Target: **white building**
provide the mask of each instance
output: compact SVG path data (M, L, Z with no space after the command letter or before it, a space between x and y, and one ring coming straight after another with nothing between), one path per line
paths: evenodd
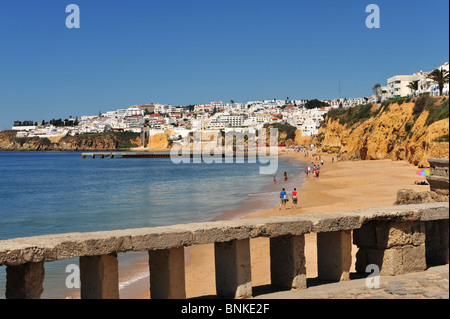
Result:
M228 122L230 127L241 127L243 123L244 119L244 116L242 115L230 115L228 118Z
M37 129L37 126L14 126L13 125L12 130L19 131L31 131Z
M172 105L158 104L154 104L154 111L155 113L164 114L170 113L172 109Z
M125 113L125 116L144 116L144 110L138 107L131 107L127 109Z
M107 112L103 114L102 113L102 117L106 117L112 119L118 118L117 117L117 111L109 111Z
M266 124L271 122L272 116L270 114L266 113L256 114L256 122L259 124Z
M438 96L439 94L439 89L438 84L437 84L433 81L432 80L427 78L422 78L424 79L419 80L418 87L419 88L417 93L415 94L419 95L423 93L430 93L430 96ZM437 69L449 71L449 62L446 62L446 63L438 67ZM443 91L443 95L449 95L449 82L444 85Z
M428 74L433 71L427 72L420 71L411 75L397 75L392 77L387 80L387 87L386 98L403 97L423 94L424 93L430 93L431 96L439 95L438 85L431 80L427 78ZM418 81L418 90L415 92L408 87L409 84L414 81ZM436 69L441 69L449 71L449 63L447 62ZM443 94L448 96L449 88L448 82L444 87Z
M411 82L416 81L420 81L426 78L426 74L419 72L412 75L397 75L392 77L387 80L387 98L400 97L412 96L412 91L408 86Z
M307 118L303 123L301 126L302 136L312 136L318 134L318 129L320 124L310 118Z
M116 113L118 117L122 117L122 119L125 115L127 111L126 109L118 109L116 112Z

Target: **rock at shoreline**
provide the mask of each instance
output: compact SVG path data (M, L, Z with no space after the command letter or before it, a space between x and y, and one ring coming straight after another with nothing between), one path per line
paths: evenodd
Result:
M397 193L397 199L394 205L398 205L419 204L423 203L444 202L449 202L449 195L446 196L433 191L429 191L417 192L411 189L400 189Z
M33 137L16 137L17 131L0 131L0 151L111 151L136 147L140 144L139 134L126 132L101 133L97 134L84 134L73 136L66 136L61 138L58 142L54 143L47 138Z

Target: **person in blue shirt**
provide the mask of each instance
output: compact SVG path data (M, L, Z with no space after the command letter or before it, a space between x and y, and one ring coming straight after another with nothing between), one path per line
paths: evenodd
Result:
M280 206L279 210L284 209L285 211L286 207L287 198L287 194L284 187L280 193Z

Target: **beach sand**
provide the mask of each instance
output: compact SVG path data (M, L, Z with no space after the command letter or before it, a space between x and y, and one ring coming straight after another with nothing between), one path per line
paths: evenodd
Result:
M397 191L404 188L412 189L416 191L428 191L430 186L414 185L414 181L421 181L426 179L415 174L417 167L404 161L379 160L375 161L336 161L332 163L332 155L318 153L325 162L320 171L320 177L315 179L310 175L304 185L299 190L299 203L297 209L291 209L292 201L287 202L286 210L280 210L276 207L249 213L241 218L255 218L297 214L312 213L334 212L381 206L391 206L395 202ZM186 292L187 298L215 295L214 248L213 244L186 247ZM269 245L269 239L265 238L250 239L252 272L252 286L256 287L270 284ZM307 278L317 278L316 234L305 234L305 249ZM130 285L127 291L121 289L121 298L149 299L148 277L139 284ZM298 153L292 152L280 152L280 156L293 158L298 161L319 163L315 156L305 157L303 152ZM354 265L356 249L355 245L352 252ZM280 190L284 186L281 180L280 185ZM293 190L287 190L289 194Z

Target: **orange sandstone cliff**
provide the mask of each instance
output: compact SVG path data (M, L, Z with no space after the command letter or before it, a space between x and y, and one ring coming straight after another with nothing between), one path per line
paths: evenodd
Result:
M315 140L324 152L338 153L342 158L378 159L406 160L421 167L428 166L427 158L449 158L449 101L447 97L430 98L426 97L411 99L402 99L395 102L385 102L381 104L360 106L349 109L341 109L330 111L319 129L319 133Z

